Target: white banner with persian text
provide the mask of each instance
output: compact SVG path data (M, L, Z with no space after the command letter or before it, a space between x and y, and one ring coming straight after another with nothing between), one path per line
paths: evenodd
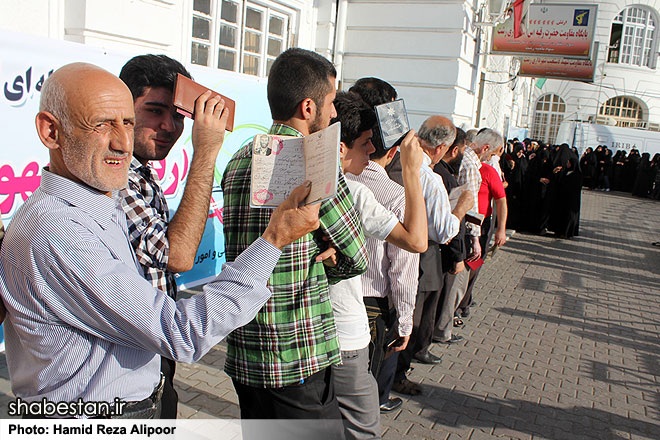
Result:
M75 43L0 31L0 117L4 142L0 159L0 210L3 222L7 225L18 208L40 184L41 168L49 162L48 152L36 134L34 119L38 111L40 91L44 81L55 69L72 62L90 62L118 75L123 65L132 55L109 53L101 49ZM214 187L208 221L193 269L179 276L177 282L182 287L191 287L206 282L219 273L224 260L224 244L222 211L223 201L219 183L230 157L256 134L266 132L271 122L266 96L266 79L185 64L196 81L229 97L236 100L235 130L227 135L216 163ZM175 211L184 189L192 155L191 133L192 121L187 118L184 131L176 146L165 160L152 163L159 177L171 210Z

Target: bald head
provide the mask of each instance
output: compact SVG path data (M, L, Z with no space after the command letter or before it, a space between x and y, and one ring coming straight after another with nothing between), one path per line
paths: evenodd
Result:
M41 140L50 151L51 164L49 171L106 193L125 187L129 162L133 146L134 113L132 96L127 86L118 78L105 70L93 65L84 63L73 63L60 68L47 79L42 90L39 113L36 118L37 131Z
M41 92L40 105L39 110L49 112L58 119L67 133L71 127L71 111L95 91L103 93L104 89L111 88L123 89L130 94L128 87L118 78L109 72L97 66L87 63L71 63L56 70L45 82Z
M418 132L418 136L421 141L422 146L431 158L434 165L439 162L452 144L456 136L456 128L450 119L437 115L428 118L421 126Z

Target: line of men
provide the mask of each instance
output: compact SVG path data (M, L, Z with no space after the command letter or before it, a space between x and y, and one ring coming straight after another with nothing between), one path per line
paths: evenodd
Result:
M158 178L148 162L165 158L183 131L183 119L172 106L172 92L177 72L190 77L183 65L163 55L137 56L124 66L118 78L93 65L77 63L61 67L44 83L36 126L39 137L50 153L50 165L43 169L41 186L13 216L0 255L0 293L6 307L7 360L14 394L28 401L112 401L117 397L128 403L121 414L86 414L93 417L176 418L177 396L173 386L175 362L195 362L226 336L228 350L225 368L238 395L242 419L311 419L300 436L309 437L313 429L325 438L380 438L379 413L401 406L401 400L389 398L390 389L409 394L421 393L421 386L405 378L413 359L429 364L440 361L428 351L433 340L452 344L453 313L475 280L478 269L459 283L464 261L478 261L484 246L480 229L464 224L466 211L480 208L481 161L488 160L503 143L499 133L482 129L468 148L465 134L442 116L428 118L417 133L411 131L397 148L386 150L380 140L373 106L396 99L396 90L386 82L371 77L359 81L347 93L335 91L336 70L328 60L313 52L295 48L283 52L272 65L266 90L273 121L269 134L303 137L341 121L341 170L336 197L321 204L302 206L309 184L297 188L277 210L250 208L251 143L240 149L229 162L222 180L227 265L202 294L178 301L174 274L191 268L205 226L213 182L213 169L224 135L227 114L222 99L204 94L196 102L192 135L193 153L188 180L178 210L171 218ZM447 191L464 183L469 184L452 208ZM244 437L261 437L254 425L244 424ZM295 423L278 426L295 439Z

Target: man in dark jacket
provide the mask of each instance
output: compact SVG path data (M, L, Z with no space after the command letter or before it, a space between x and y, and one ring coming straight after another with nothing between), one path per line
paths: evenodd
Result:
M467 256L465 240L466 226L463 218L458 234L449 242L440 246L441 256L441 271L443 278L443 285L437 308L433 340L437 342L452 343L464 340L462 336L452 334L456 304L459 290L466 290L468 278L464 276L465 268L464 260ZM466 134L462 129L457 128L456 139L440 162L434 167L434 171L441 176L448 193L459 186L456 177L466 146Z

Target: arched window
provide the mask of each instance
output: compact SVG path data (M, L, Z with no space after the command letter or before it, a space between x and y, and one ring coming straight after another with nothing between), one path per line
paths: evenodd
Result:
M644 112L642 106L633 98L622 96L618 96L608 100L599 108L599 116L610 117L616 121L616 126L623 127L645 128Z
M637 6L632 6L623 10L614 20L612 24L608 59L609 63L615 63L655 68L656 58L656 23L655 14L648 8Z
M566 104L560 96L553 94L548 94L543 96L537 101L534 116L532 131L532 139L540 140L546 143L554 143L560 124L563 119L566 108Z

